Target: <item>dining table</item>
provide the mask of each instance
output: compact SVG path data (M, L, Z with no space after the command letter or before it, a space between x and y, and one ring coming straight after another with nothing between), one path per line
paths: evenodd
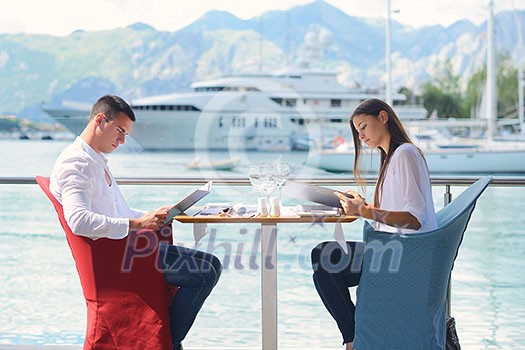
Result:
M214 215L199 215L199 211L194 215L179 214L173 218L180 223L188 223L194 225L194 232L198 230L197 227L206 224L261 224L261 298L262 304L261 316L262 350L277 350L278 346L278 299L277 276L277 225L290 224L323 223L347 223L355 221L358 217L329 213L312 213L304 212L299 214L290 207L282 207L280 211L280 216L238 215L230 215L225 212Z

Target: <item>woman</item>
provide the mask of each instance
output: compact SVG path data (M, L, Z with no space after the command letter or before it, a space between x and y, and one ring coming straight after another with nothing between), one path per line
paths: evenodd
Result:
M372 149L378 148L380 152L381 164L375 191L373 204L367 203L361 195L353 191L348 191L346 196L336 192L346 214L358 216L375 221L375 230L390 232L411 233L428 231L438 228L434 209L428 168L422 152L412 143L393 109L384 101L377 99L369 99L361 103L355 110L350 119L355 149L354 174L361 185L358 166L363 142ZM347 288L358 285L361 273L361 264L364 247L363 242L347 242L349 254L345 254L336 242L325 242L318 245L312 252L313 281L324 304L336 322L342 334L346 349L353 349L355 308Z

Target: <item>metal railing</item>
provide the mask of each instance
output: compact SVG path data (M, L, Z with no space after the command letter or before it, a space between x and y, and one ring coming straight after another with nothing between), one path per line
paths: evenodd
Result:
M241 186L250 185L248 177L220 177L182 177L150 178L152 177L117 178L117 182L122 185L194 185L213 180L214 184L223 185L230 185ZM330 185L334 186L357 185L355 178L348 176L304 177L293 178L295 180L302 181L317 185ZM431 176L431 181L433 186L468 186L477 180L482 176ZM515 176L494 176L491 182L490 186L512 187L525 187L525 173L523 177ZM36 184L35 177L0 177L0 185L27 184ZM376 177L368 177L364 179L367 185L375 185Z

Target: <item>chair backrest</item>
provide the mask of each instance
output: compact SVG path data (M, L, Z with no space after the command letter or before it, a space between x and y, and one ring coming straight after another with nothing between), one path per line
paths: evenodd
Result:
M458 221L459 217L463 216L464 226L463 228L457 231L459 235L455 252L454 258L452 262L452 266L457 256L466 228L476 204L477 200L489 185L492 179L492 176L486 176L481 178L467 188L456 198L436 213L438 225L441 229L453 224L454 220Z
M448 205L438 212L438 229L428 232L412 234L395 234L375 231L370 224L365 223L364 230L366 245L361 278L357 294L355 347L361 350L372 349L444 349L445 336L446 292L451 270L464 234L477 200L490 183L491 177L484 177L469 187Z
M49 190L49 178L37 176L36 181L54 206L74 258L87 306L87 329L84 348L142 348L171 349L171 335L169 324L168 307L174 292L168 289L161 271L157 269L158 255L158 246L160 242L171 243L171 226L165 227L162 233L145 230L130 233L126 238L117 240L105 238L95 240L74 234L66 222L62 206Z
M63 229L68 232L72 234L71 230L65 220L64 215L63 208L59 201L53 195L50 190L50 182L49 178L41 176L37 176L36 179L37 183L52 203L57 213L60 222Z
M475 203L479 197L489 185L492 178L491 176L486 176L481 178L464 190L461 194L450 203L437 212L438 227L442 227L448 224L465 211L469 210L469 206L475 205Z
M49 178L41 176L37 176L36 181L48 198L51 201L56 212L61 226L64 231L66 238L71 250L77 269L85 298L95 300L97 292L93 267L91 263L92 257L92 246L86 238L77 236L73 233L66 221L62 205L54 196L50 190L50 182Z

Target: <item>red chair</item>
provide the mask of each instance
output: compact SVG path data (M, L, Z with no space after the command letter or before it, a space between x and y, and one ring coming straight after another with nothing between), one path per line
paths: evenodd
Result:
M159 232L144 230L130 233L126 238L117 240L102 238L95 240L73 234L65 219L62 206L49 190L49 178L37 176L36 181L54 205L75 261L87 307L87 326L84 349L172 349L171 336L169 324L169 305L176 290L167 284L161 271L157 268L158 260L158 242L172 243L172 235L171 226L166 226Z

